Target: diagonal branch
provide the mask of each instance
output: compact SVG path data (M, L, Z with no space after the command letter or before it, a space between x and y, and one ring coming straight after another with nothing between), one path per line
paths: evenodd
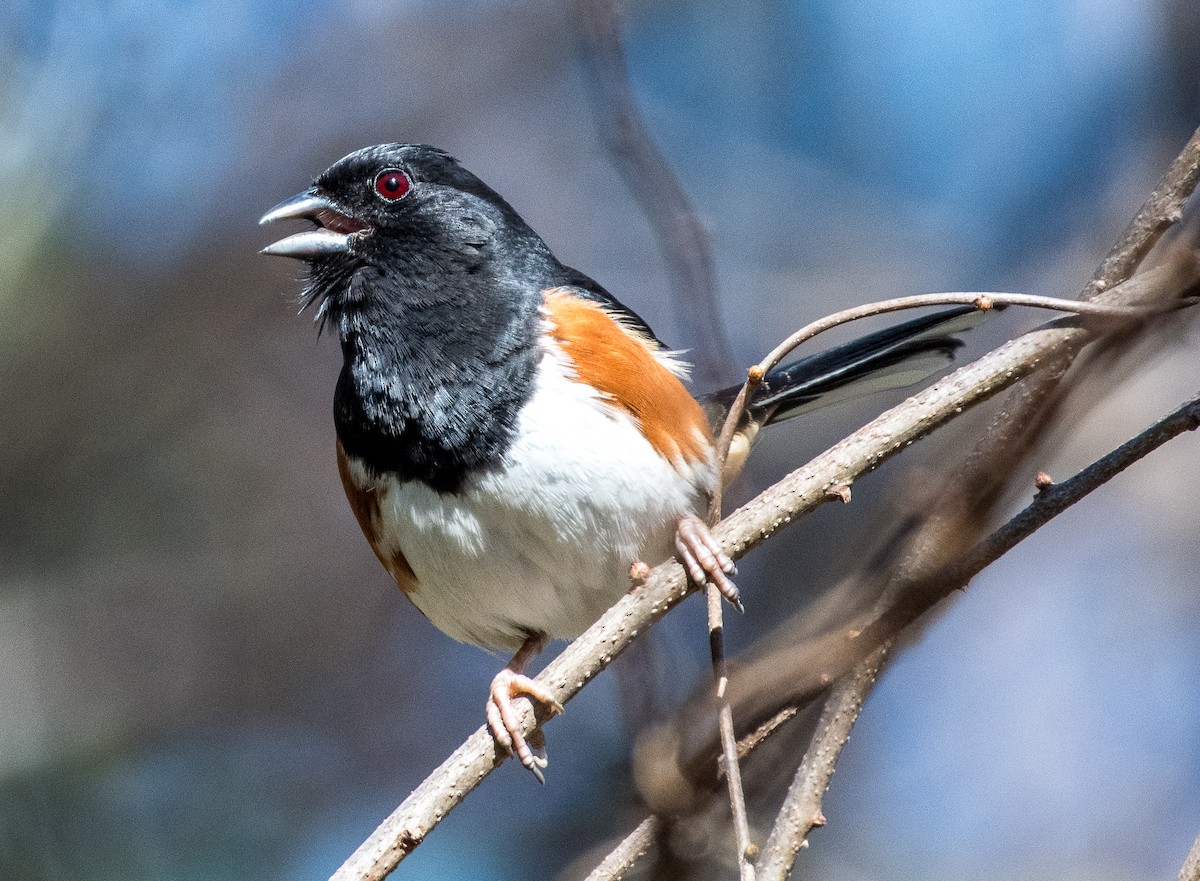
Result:
M1153 247L1167 230L1182 219L1184 203L1188 200L1200 180L1200 128L1192 136L1124 231L1119 241L1111 250L1081 294L1081 299L1092 300L1100 293L1130 278Z
M650 815L616 846L587 877L584 881L620 881L625 875L647 851L661 833L663 825L662 820L656 815Z

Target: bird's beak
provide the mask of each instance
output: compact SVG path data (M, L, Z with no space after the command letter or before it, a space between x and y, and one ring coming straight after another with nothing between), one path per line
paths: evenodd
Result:
M305 259L348 253L350 234L324 228L293 234L260 250L260 254ZM338 215L336 207L322 196L310 189L283 201L262 216L259 223L263 225L285 219L308 219L321 223L321 216Z

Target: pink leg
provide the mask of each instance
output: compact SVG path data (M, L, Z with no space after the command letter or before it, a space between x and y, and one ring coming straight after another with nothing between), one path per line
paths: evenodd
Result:
M694 515L688 515L680 520L675 541L680 558L692 581L699 586L711 581L725 598L739 611L744 611L740 598L739 590L729 576L736 575L736 568L731 558L726 555L704 521Z
M504 749L518 758L524 767L531 771L539 782L545 783L541 768L546 767L547 761L544 755L536 755L526 740L513 699L522 697L545 704L555 714L563 712L563 708L547 687L523 674L529 662L545 647L547 640L544 636L528 638L506 667L499 672L491 683L486 710L488 726L496 740Z

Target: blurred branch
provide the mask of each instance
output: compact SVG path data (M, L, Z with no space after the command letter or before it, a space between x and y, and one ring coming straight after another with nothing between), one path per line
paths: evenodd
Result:
M975 362L965 366L887 412L772 486L715 527L714 532L732 558L740 557L788 523L827 502L833 488L845 486L939 426L1051 361L1073 357L1094 334L1083 326L1055 323L1010 341ZM383 878L393 870L456 805L505 759L484 726L475 732L389 816L332 877L338 881ZM643 584L626 595L544 669L538 677L564 704L640 634L688 594L688 583L680 564L672 560L657 566ZM1198 130L1131 226L1140 232L1123 237L1121 247L1144 254L1179 212L1200 171L1200 134ZM1147 272L1091 297L1118 306L1153 306L1195 283L1196 261L1192 258ZM527 732L547 719L525 705L521 718ZM1096 276L1099 281L1118 278L1126 265L1122 263ZM1164 212L1165 224L1142 216L1147 212Z
M689 346L695 382L702 389L718 387L737 371L719 307L714 263L708 235L695 209L645 125L632 94L621 36L621 21L615 0L577 0L576 9L586 58L594 74L598 126L632 195L639 201L657 237L668 268L672 287L673 311Z

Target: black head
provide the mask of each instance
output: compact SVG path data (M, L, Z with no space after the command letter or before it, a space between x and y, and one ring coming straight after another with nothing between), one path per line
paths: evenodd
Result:
M503 199L446 153L428 146L389 144L364 148L336 162L305 191L271 210L261 220L306 219L316 227L274 243L262 252L301 259L309 263L308 302L319 301L318 319L332 321L339 335L344 360L335 395L335 426L345 451L373 471L423 481L440 492L455 491L469 475L498 464L511 441L520 408L529 396L540 355L542 289L575 278Z
M385 144L364 148L346 156L321 174L309 189L281 203L263 216L261 223L300 218L312 221L318 228L291 236L264 248L262 253L299 258L311 264L309 302L321 300L323 312L339 313L363 286L350 284L355 276L385 280L384 285L367 285L369 290L393 300L392 307L434 302L449 296L460 300L471 289L519 278L538 280L562 271L546 246L503 198L442 150L424 145Z

